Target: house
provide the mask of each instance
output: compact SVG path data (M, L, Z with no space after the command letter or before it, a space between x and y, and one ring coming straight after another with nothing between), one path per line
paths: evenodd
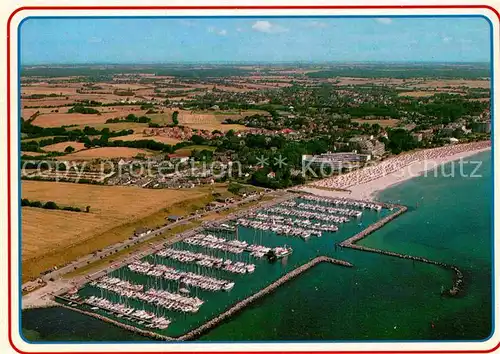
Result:
M425 140L429 140L433 138L434 133L433 129L425 129L427 130L422 130L418 132L417 133L422 135L422 139Z
M423 134L421 133L412 133L411 135L416 141L421 142L423 139Z
M168 158L171 160L173 160L177 161L181 163L185 163L189 161L189 157L176 154L168 154Z

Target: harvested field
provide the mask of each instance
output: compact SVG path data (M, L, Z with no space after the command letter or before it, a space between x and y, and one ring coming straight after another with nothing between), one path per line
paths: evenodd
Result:
M223 121L228 118L233 118L235 119L244 117L244 115L234 114L236 115L228 114L226 115L223 111L211 112L205 111L201 113L183 110L178 110L179 114L178 117L179 121L179 125L187 126L193 129L206 130L210 131L219 130L224 132L232 129L235 130L246 130L246 126L235 124L222 124ZM175 110L169 109L163 113L150 115L152 122L162 125L172 123L172 115ZM249 115L256 114L253 112L261 112L259 111L247 111Z
M130 130L134 130L134 132L142 132L145 128L149 128L147 123L145 123L122 122L124 123L114 123L110 124L102 123L88 124L84 124L78 125L74 127L67 128L68 130L75 129L83 129L87 126L92 127L96 129L101 130L105 128L109 128L111 132L112 131Z
M74 98L67 99L64 97L53 97L45 99L31 99L27 100L25 99L21 99L21 105L24 109L24 107L55 107L55 108L64 106L75 103L77 98L75 95Z
M364 123L371 124L378 124L382 127L395 127L399 123L399 119L369 119L371 120L363 119L352 119L352 121L357 122L360 124L366 124Z
M21 156L25 156L23 155L30 156L40 156L45 154L37 152L22 151L21 154Z
M51 139L57 137L55 136L43 136L45 137L31 138L22 138L21 140L22 142L39 141L47 139Z
M55 127L72 125L77 124L81 124L104 123L108 119L113 117L108 117L107 119L105 115L90 114L70 113L60 113L54 113L44 114L37 117L33 122L33 124L38 126L45 127Z
M443 88L452 87L459 88L457 87L476 88L486 88L484 89L490 88L491 84L490 80L427 80L423 81L423 83L421 79L419 83L413 86L416 88L422 88L426 87L431 88Z
M133 148L123 147L104 147L100 148L94 148L80 151L70 154L56 158L59 160L87 160L101 158L101 159L124 158L131 158L137 156L138 154L151 155L149 151Z
M401 92L397 95L399 96L416 97L428 97L432 96L437 93L436 92L430 91L407 91L405 92Z
M41 114L58 113L54 111L63 111L67 110L66 106L61 108L23 108L21 111L21 116L26 119L31 118L32 116L38 112L38 114Z
M121 106L116 106L120 108L110 107L103 107L97 108L102 114L91 114L67 113L71 107L60 108L58 113L52 113L42 114L36 117L32 124L44 127L54 127L66 125L72 125L76 124L81 125L97 124L101 123L104 124L108 119L115 118L123 118L130 114L138 116L144 115L146 111L140 110L140 108L133 106L129 106L125 108Z
M45 146L42 148L44 151L51 152L64 152L67 147L69 146L73 147L76 151L84 150L85 148L84 143L68 141L69 142L63 142L55 144Z
M125 141L146 140L153 140L162 143L167 144L174 145L182 141L182 140L167 137L158 135L149 136L141 133L137 133L135 134L128 135L126 136L114 137L110 139L111 141L120 140Z
M73 95L77 94L77 87L72 87L53 85L41 85L37 86L21 87L22 96L27 96L37 94L42 94L46 95L55 94L61 96Z
M179 213L180 209L190 210L189 205L208 201L210 192L208 188L187 190L157 190L132 187L105 186L81 184L31 181L22 181L22 197L32 200L53 201L60 205L69 205L83 207L90 206L90 213L26 208L22 208L22 250L23 282L45 270L65 263L114 243L127 239L139 227L153 227L165 222L165 217L171 213Z

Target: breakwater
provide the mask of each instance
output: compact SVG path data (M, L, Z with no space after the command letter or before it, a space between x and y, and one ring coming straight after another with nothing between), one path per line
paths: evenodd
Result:
M320 263L328 263L348 267L354 266L349 262L324 256L319 256L289 272L261 290L230 307L229 309L195 329L192 330L181 336L177 337L166 336L153 331L145 330L132 325L127 324L93 312L83 310L62 304L60 306L101 320L128 330L154 339L170 341L183 341L192 340L198 337L202 334L217 326L221 322L229 318L254 302L265 296L296 277Z
M407 211L408 207L401 205L395 205L383 203L380 204L385 208L393 209L396 208L396 212L393 213L371 225L357 234L341 242L338 246L343 247L395 257L403 259L409 259L411 260L434 265L453 271L454 275L453 282L451 288L444 292L443 295L452 296L457 296L462 292L464 285L463 274L458 267L442 262L431 260L424 257L415 256L402 254L395 252L372 248L356 244L356 243Z

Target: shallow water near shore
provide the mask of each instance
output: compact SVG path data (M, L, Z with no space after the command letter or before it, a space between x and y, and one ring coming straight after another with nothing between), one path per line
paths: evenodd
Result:
M457 265L464 272L467 286L463 297L450 299L439 296L441 289L451 286L451 272L432 265L347 249L335 252L333 246L324 253L333 257L346 260L354 264L354 268L320 264L266 297L253 304L242 312L200 338L205 341L268 340L477 340L487 338L491 330L491 239L492 184L491 153L487 152L469 158L483 162L480 171L482 178L418 177L383 192L377 199L384 201L397 202L410 206L409 211L362 241L363 245L425 257ZM22 325L27 331L26 338L35 341L111 341L140 340L145 338L90 317L61 308L27 310L23 314ZM448 164L445 169L458 169L458 165ZM464 170L475 167L465 165Z

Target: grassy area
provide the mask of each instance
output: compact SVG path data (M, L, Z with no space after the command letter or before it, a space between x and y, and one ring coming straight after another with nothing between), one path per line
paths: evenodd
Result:
M21 141L24 142L39 141L47 139L52 139L58 136L43 136L45 137L31 138L22 138Z
M169 239L178 234L201 225L205 221L213 221L224 218L228 215L254 206L263 201L268 201L273 199L273 196L264 196L261 200L250 202L244 205L219 212L211 212L199 219L182 224L168 230L163 233L143 242L133 245L110 256L105 257L102 259L64 275L64 278L70 278L80 276L98 271L104 266L117 261L121 261L125 259L133 253L138 251L142 251L147 249L151 246L150 243L154 243Z
M212 192L227 192L226 185L207 186L184 190L152 190L130 187L102 186L23 181L23 198L38 200L52 200L59 204L78 205L91 205L91 213L80 213L34 208L24 208L22 212L22 245L23 267L22 276L23 282L37 277L40 273L57 265L66 264L83 256L129 238L136 229L143 227L152 228L166 224L166 218L170 215L184 216L204 207L208 203L214 199Z
M193 145L191 146L190 146L182 148L176 150L175 153L176 154L183 156L191 156L191 152L194 150L205 150L214 151L218 148L214 146L200 145Z
M150 114L146 115L151 119L151 122L157 124L161 125L165 125L173 123L172 118L172 113L168 112L166 113L160 113Z

